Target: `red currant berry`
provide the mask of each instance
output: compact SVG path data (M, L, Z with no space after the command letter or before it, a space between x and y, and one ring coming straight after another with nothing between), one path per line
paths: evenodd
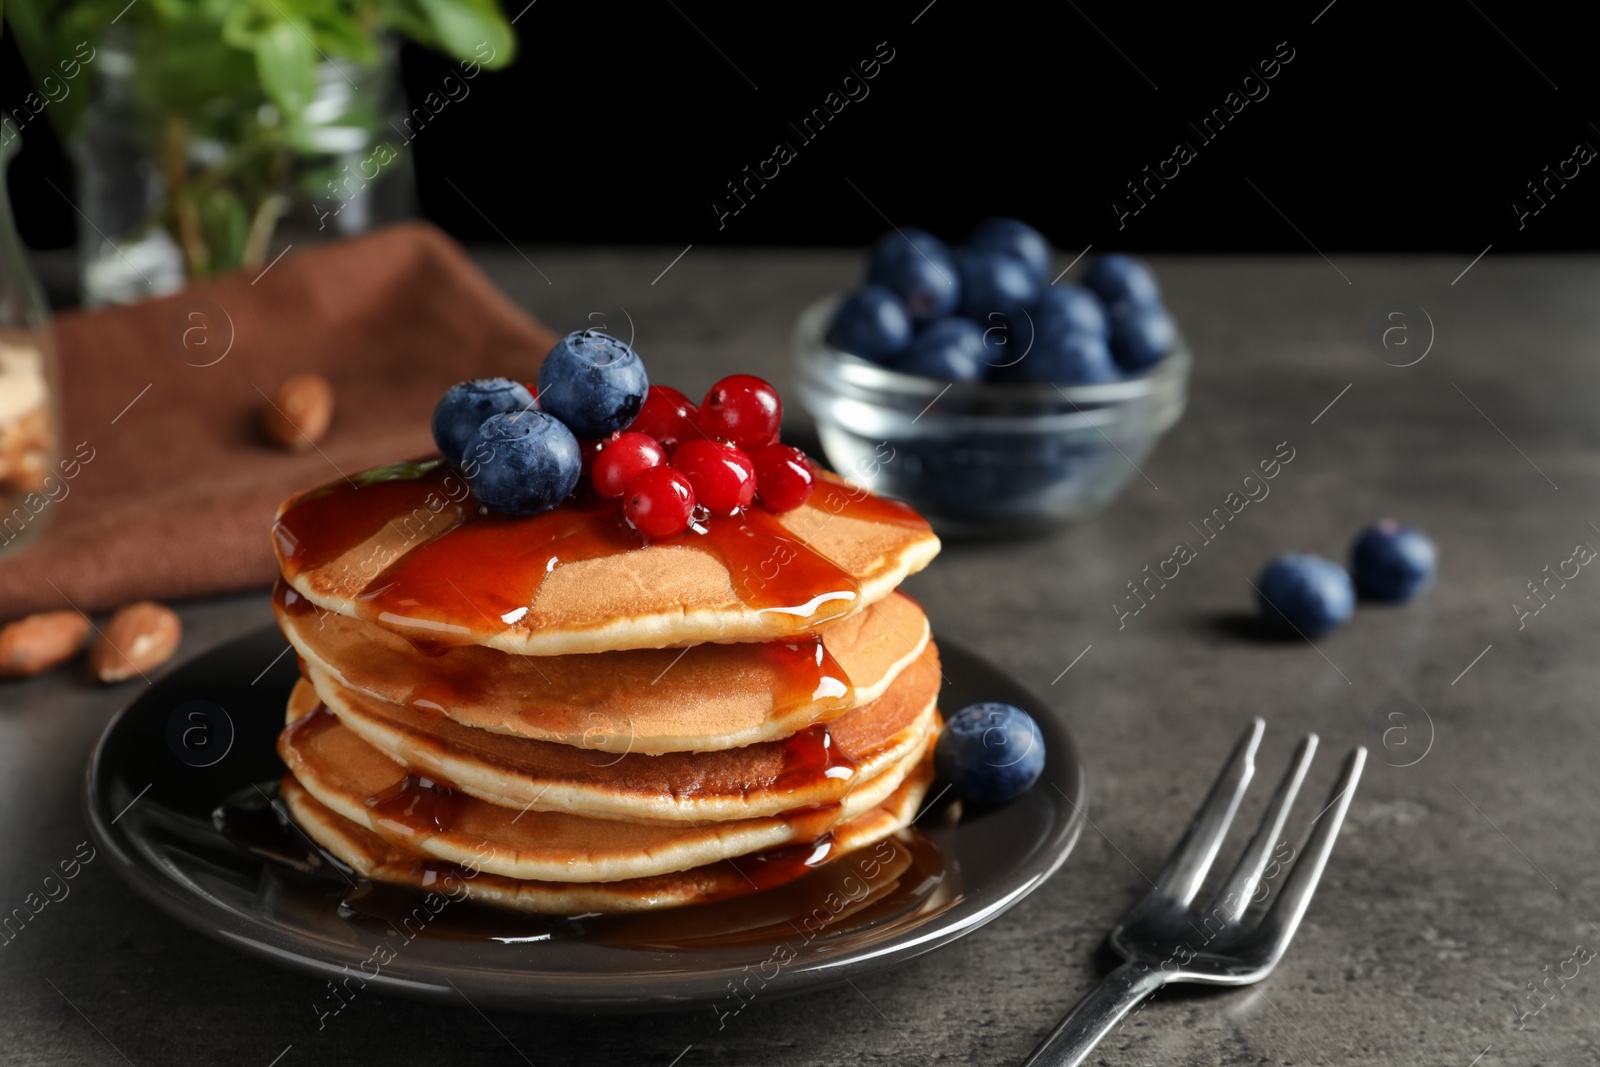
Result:
M696 499L714 515L726 515L750 505L756 489L755 469L749 457L733 446L719 442L699 439L683 443L672 456L672 466L686 475L694 488Z
M743 450L751 451L777 441L781 422L782 406L777 392L772 385L757 376L740 374L727 377L714 384L703 400L700 411L700 425L708 437L725 439Z
M602 498L613 499L622 497L634 478L645 470L666 463L666 454L658 442L643 433L629 431L615 435L613 439L608 440L594 461L591 476L594 489Z
M699 410L684 394L670 387L652 385L638 414L627 429L654 437L669 456L682 442L703 437L698 428Z
M624 515L639 532L652 539L666 539L682 534L688 529L695 502L694 490L688 478L682 473L666 466L655 466L646 469L633 479L624 494L623 507Z
M774 512L786 512L802 506L811 496L815 483L815 475L806 455L800 450L789 445L773 444L757 450L751 457L756 473L757 494L763 506Z

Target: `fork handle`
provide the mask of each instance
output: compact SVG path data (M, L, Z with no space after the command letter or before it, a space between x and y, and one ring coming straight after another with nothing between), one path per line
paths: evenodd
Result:
M1167 973L1146 963L1125 962L1108 975L1101 984L1082 999L1071 1012L1025 1062L1024 1067L1077 1067L1128 1012L1166 983Z

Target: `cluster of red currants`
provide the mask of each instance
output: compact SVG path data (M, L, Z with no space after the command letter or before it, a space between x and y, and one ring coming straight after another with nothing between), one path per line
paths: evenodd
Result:
M816 475L802 450L778 443L782 406L775 387L757 376L740 374L724 378L711 387L699 407L674 388L652 385L637 417L626 429L599 440L583 442L584 467L598 496L622 500L626 519L645 536L660 540L682 534L698 519L736 514L757 502L771 512L787 512L804 504L812 493Z

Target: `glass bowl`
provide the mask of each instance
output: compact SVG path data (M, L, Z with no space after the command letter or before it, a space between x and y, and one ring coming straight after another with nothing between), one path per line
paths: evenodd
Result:
M793 337L798 397L815 422L826 458L844 477L919 508L941 534L961 536L1029 533L1086 520L1105 508L1139 472L1160 437L1183 414L1192 356L1180 332L1172 352L1148 372L1113 383L1070 386L1043 384L951 383L893 371L841 351L824 339L840 294L810 304L798 317Z

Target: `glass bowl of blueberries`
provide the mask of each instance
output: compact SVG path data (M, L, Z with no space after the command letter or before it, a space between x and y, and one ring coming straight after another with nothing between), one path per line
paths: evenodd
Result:
M963 536L1034 532L1091 518L1136 477L1160 436L1176 422L1184 409L1191 356L1146 265L1123 255L1103 255L1090 261L1077 284L1051 279L1051 246L1036 229L1013 219L990 219L954 250L926 230L898 229L882 238L871 252L864 289L819 300L801 313L794 334L798 396L816 423L824 453L841 474L877 492L907 501L927 515L941 533Z

